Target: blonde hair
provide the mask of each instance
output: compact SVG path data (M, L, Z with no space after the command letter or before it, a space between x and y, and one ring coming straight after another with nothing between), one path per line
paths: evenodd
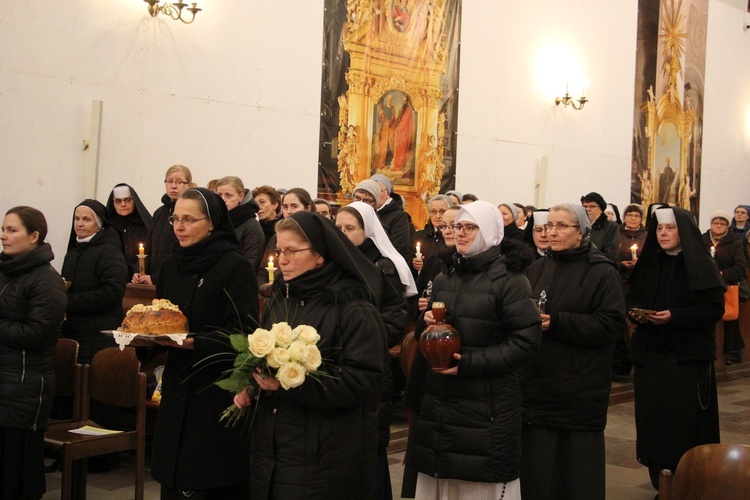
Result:
M189 183L190 187L193 187L192 176L191 172L187 166L176 164L168 168L165 175L165 179L175 172L182 174L185 178L185 180Z
M216 181L216 190L220 187L225 185L229 185L235 189L239 194L244 193L245 188L243 182L239 177L233 176L226 176Z

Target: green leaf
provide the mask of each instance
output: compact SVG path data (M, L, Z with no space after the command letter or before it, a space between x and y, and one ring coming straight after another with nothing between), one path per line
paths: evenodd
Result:
M216 385L223 389L231 392L236 394L242 391L245 387L246 381L241 380L233 378L229 378L227 379L223 379L215 382Z
M232 346L237 352L242 353L248 353L249 349L248 341L246 336L241 334L231 334L230 337L230 342Z
M248 363L250 357L250 353L246 352L240 354L236 356L234 363L234 367L237 368L242 366Z

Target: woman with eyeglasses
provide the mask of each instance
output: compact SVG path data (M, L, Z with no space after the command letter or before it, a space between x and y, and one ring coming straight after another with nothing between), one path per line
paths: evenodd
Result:
M549 237L547 226L549 211L548 209L540 209L533 211L527 219L523 240L537 251L534 252L535 260L545 257L546 253L550 246Z
M83 364L89 363L97 351L113 345L112 339L102 334L101 330L113 330L119 327L123 319L122 302L129 273L121 248L121 239L107 219L105 206L96 200L86 199L75 207L67 251L62 266L61 275L70 284L67 291L68 303L65 322L62 327L62 337L71 338L79 342L78 361Z
M155 284L161 264L170 253L173 245L176 241L173 230L168 221L173 212L175 203L179 196L192 186L192 175L188 167L181 165L173 165L167 169L164 182L166 193L161 199L162 205L153 214L152 225L145 242L146 266L147 274L133 273L132 283L151 285Z
M501 245L504 224L500 212L491 204L482 200L460 207L454 227L456 252L452 269L435 277L431 300L446 303L446 321L457 329L461 338L460 353L453 354L457 365L445 370L431 370L420 351L415 355L404 398L413 413L406 463L418 471L415 495L417 499L450 498L493 498L520 499L519 470L520 457L521 395L517 371L533 356L541 339L539 315L531 298L531 286L521 270L527 263L528 255L514 251L503 253ZM435 322L432 310L428 309L420 320L418 331Z
M743 249L743 239L739 239L730 228L730 213L719 209L711 214L711 227L702 235L703 241L713 258L726 285L736 285L741 281L746 279L746 273L747 265ZM724 341L723 350L726 366L742 362L742 350L745 345L740 332L740 323L737 319L723 322L724 328Z
M457 214L461 207L460 205L454 205L449 207L443 215L441 220L435 231L441 232L444 248L433 252L422 260L422 267L416 281L418 291L420 296L418 302L418 309L419 313L426 311L432 291L433 282L436 276L442 272L446 272L451 266L453 262L453 256L455 252L455 235L453 226L455 222Z
M605 498L605 430L615 342L623 336L625 329L625 305L623 292L616 266L589 241L591 226L584 207L570 203L553 206L549 212L547 225L550 247L545 258L536 260L526 271L542 321L543 339L537 356L521 370L521 390L523 394L523 411L521 487L524 500L558 498Z
M623 216L624 222L619 226L620 235L619 252L620 274L622 281L626 284L641 252L645 241L647 232L642 223L643 219L643 211L640 205L636 204L630 204L625 209ZM635 258L633 258L633 250L635 250Z
M120 183L113 188L106 203L107 215L113 227L119 232L122 242L122 250L129 268L129 277L139 272L139 262L138 255L140 243L145 245L152 222L152 217L140 199L136 191L128 184Z
M67 304L63 280L50 263L54 258L50 244L45 242L47 234L47 221L40 210L26 206L17 206L7 211L0 227L0 242L3 248L0 257L0 405L0 499L40 499L45 492L44 449L44 435L54 398L55 387L54 350Z
M249 474L252 500L308 498L333 499L373 499L378 434L376 410L382 393L385 349L385 332L378 309L382 285L381 273L330 221L315 213L300 210L276 224L278 264L283 275L272 284L273 294L264 313L262 325L269 330L273 323L287 321L290 326L309 325L321 336L318 343L324 361L318 369L324 373L316 380L310 376L298 387L283 391L276 377L253 375L261 390L257 400L251 439ZM239 407L251 405L251 400L244 391L234 398Z
M250 263L254 270L258 271L263 261L263 253L266 245L263 230L256 216L260 206L249 194L249 190L245 188L241 179L235 176L227 176L217 180L215 192L223 199L226 204L235 232L243 253Z
M287 190L281 197L281 212L282 218L287 218L293 214L302 211L316 212L316 208L311 196L307 190L298 187ZM264 295L270 292L267 286L269 282L268 273L263 263L257 274L258 283ZM276 234L274 234L268 242L265 249L264 262L271 256L277 247ZM275 272L276 277L280 277L280 270L277 268Z
M443 224L443 217L446 212L453 204L452 199L448 196L439 194L429 199L428 206L429 220L424 229L416 232L414 241L420 243L420 250L421 256L413 258L411 263L413 268L417 273L421 272L425 259L442 250L446 247L442 232L436 229Z
M730 228L739 239L744 239L750 227L750 223L748 221L750 214L750 205L738 205L734 211L733 217L730 224Z
M383 274L383 284L379 310L386 332L386 347L390 349L400 343L406 331L406 322L407 316L405 296L416 296L417 290L410 270L406 262L393 246L381 224L375 211L371 206L361 202L354 202L340 210L335 224L345 235ZM378 464L376 476L376 499L392 499L390 476L386 452L390 436L391 412L393 397L393 380L389 355L384 355L384 390L378 410L379 433L378 446Z
M248 457L247 433L242 431L242 426L228 427L218 420L222 410L232 404L232 396L214 384L232 366L236 354L228 343L227 337L219 331L239 332L255 327L258 316L257 288L252 267L241 251L224 201L216 194L205 188L192 188L179 195L169 220L177 241L162 265L156 284L156 297L168 299L187 316L190 334L180 345L166 337L145 345L143 340L137 350L139 357L144 363L165 350L168 355L162 378L162 395L154 437L151 474L160 483L162 499L200 498L247 499Z
M627 302L629 320L637 325L632 342L634 373L636 440L637 461L648 468L653 487L658 489L660 471L665 468L674 472L681 456L689 449L702 444L719 442L719 416L714 361L716 357L715 327L724 312L724 283L702 239L692 213L684 209L668 207L657 209L648 224L648 233L643 250L630 278Z

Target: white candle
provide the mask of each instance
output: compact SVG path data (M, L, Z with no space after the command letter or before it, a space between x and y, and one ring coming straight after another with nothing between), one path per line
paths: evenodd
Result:
M636 260L637 258L637 248L638 248L637 244L635 244L630 247L632 260Z
M274 267L273 256L270 256L269 259L267 267L269 284L270 283L271 285L274 281Z
M714 258L715 256L716 250L715 246L711 246L710 251L711 257Z
M421 250L421 245L418 241L416 244L416 258L418 258L418 259L422 257Z

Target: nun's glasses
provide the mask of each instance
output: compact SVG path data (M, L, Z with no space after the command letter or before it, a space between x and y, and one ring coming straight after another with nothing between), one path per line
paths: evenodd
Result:
M168 222L173 226L181 222L185 227L190 227L195 223L199 221L208 219L208 217L198 218L194 218L189 216L185 216L185 217L181 219L173 215L167 218Z
M312 248L306 248L295 250L289 249L281 251L283 250L277 248L273 251L277 258L278 258L283 254L287 260L294 260L298 252L300 252L308 250L312 251Z

